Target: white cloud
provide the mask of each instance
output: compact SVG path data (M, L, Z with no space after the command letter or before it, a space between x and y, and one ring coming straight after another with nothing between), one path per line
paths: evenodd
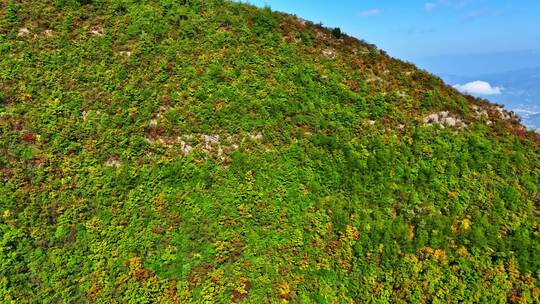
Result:
M429 12L434 10L436 8L436 4L431 2L429 2L424 4L424 10Z
M433 0L425 3L423 7L425 11L430 12L434 10L439 7L440 8L444 7L461 9L466 7L473 0Z
M482 9L480 10L470 11L463 15L462 19L465 21L469 21L482 17L496 17L501 15L502 13L498 11L490 10L486 9Z
M365 17L380 15L383 12L379 9L369 9L371 10L367 10L360 12L360 16Z
M476 95L500 95L502 91L502 87L492 86L489 82L481 81L476 81L470 82L463 85L456 85L453 87L461 92Z

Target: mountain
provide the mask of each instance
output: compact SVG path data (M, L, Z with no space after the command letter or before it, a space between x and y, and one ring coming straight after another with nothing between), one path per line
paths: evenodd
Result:
M448 84L462 84L479 80L486 81L492 85L501 88L501 94L488 96L490 100L503 105L508 109L518 114L522 119L524 124L528 127L535 130L540 130L540 68L529 68L506 72L490 74L482 74L475 76L440 75Z
M524 128L513 115L486 101L460 94L442 80L410 64L393 59L374 46L290 15L227 1L201 1L70 0L40 1L0 1L0 298L6 303L417 303L498 302L527 303L538 302L539 248L539 135Z

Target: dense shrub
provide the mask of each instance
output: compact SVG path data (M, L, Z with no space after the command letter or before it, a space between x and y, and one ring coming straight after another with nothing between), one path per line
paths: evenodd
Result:
M18 19L18 8L16 4L12 1L10 1L7 6L5 14L5 20L8 26L9 25L13 25L17 23Z
M339 38L338 39L342 37L342 32L340 28L338 27L337 27L332 30L332 34L335 38Z
M487 102L464 96L410 64L394 60L370 44L285 14L227 1L162 1L100 0L85 6L71 1L20 1L6 3L0 30L0 68L0 303L238 303L425 303L537 303L540 247L538 239L539 137L491 112L489 119L476 117L471 104L494 111ZM425 116L445 110L467 124L462 127L426 125Z

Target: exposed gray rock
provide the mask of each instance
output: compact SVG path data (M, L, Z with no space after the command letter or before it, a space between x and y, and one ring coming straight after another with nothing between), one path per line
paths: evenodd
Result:
M253 132L251 133L250 134L250 138L254 140L260 140L264 137L263 136L261 133L257 132Z
M323 56L330 58L335 58L336 55L334 51L330 50L323 50L322 52Z
M318 31L316 33L316 38L319 39L326 39L326 34L322 33L324 32Z
M504 120L510 120L512 119L512 115L501 107L497 106L492 107L498 112L500 117Z
M201 137L202 141L207 144L219 144L220 142L220 135L209 135L203 134Z
M121 163L119 159L115 157L110 157L105 163L106 166L111 167L117 168L120 167Z
M458 121L458 120L452 117L444 117L442 120L442 124L452 127L456 126Z
M89 32L91 36L93 36L100 37L104 35L104 31L102 27L100 26L93 26L90 30Z
M424 118L424 122L425 124L429 124L435 122L439 122L439 115L435 113L429 115Z
M172 148L176 145L179 149L182 155L187 155L196 149L198 149L208 155L212 155L223 161L225 160L227 155L240 148L241 144L245 143L247 140L258 141L262 140L263 136L260 132L252 132L247 134L239 135L240 134L229 135L225 137L218 134L193 134L174 137L158 136L148 136L145 138L147 143L153 145L160 145L168 148Z
M442 112L430 114L425 117L424 117L423 121L425 125L431 125L436 124L442 127L464 127L466 126L459 117L453 115L448 111L440 111Z
M17 33L17 36L20 37L24 37L29 35L30 33L29 29L25 27L24 28L20 28Z
M192 146L183 140L181 139L179 139L180 147L181 150L184 155L186 155L190 153L193 148Z

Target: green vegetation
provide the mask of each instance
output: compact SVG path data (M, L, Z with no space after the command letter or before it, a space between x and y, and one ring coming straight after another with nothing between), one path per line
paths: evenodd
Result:
M332 33L334 37L339 39L340 38L341 38L343 34L342 33L341 29L339 27L332 29Z
M53 1L0 1L0 285L2 303L439 303L538 303L540 295L539 189L540 165L539 135L525 130L516 120L487 102L459 94L436 77L390 57L372 45L291 16L228 1L57 0ZM424 117L447 111L442 122Z

